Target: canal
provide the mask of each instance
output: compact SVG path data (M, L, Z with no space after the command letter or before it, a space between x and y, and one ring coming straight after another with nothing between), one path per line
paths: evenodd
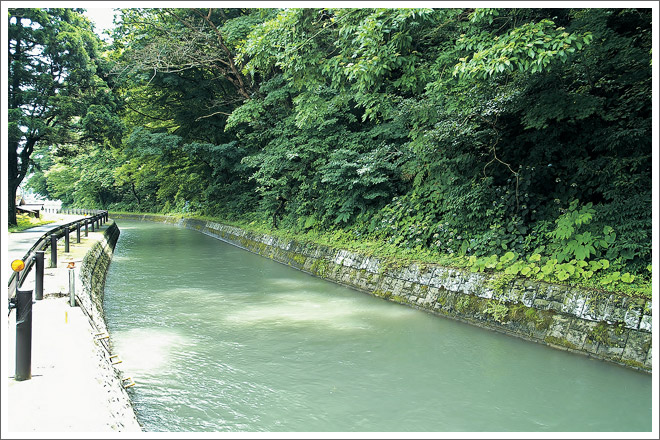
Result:
M547 432L566 431L650 431L652 427L652 376L608 363L546 347L419 311L321 280L200 233L170 225L118 220L121 233L106 282L104 306L113 347L123 361L118 366L138 384L129 390L139 420L146 431L386 432L501 431Z

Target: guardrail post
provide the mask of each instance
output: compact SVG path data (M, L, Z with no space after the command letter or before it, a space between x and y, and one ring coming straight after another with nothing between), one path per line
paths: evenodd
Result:
M88 235L88 219L86 218L84 219L85 233L85 237L89 236Z
M50 267L52 268L56 268L57 266L57 237L55 234L51 234L50 237L51 256Z
M95 230L95 220L93 217L91 220L91 232L94 232Z
M80 236L80 222L77 222L76 225L76 243L80 243L81 239Z
M43 290L44 268L44 251L36 251L35 254L35 300L43 300Z
M70 304L71 308L76 306L75 295L75 269L71 267L70 266L68 270L69 282Z
M31 377L31 353L32 331L32 290L22 291L17 289L16 294L16 366L15 379L20 381L30 379Z
M70 231L68 226L65 226L64 230L65 242L65 247L64 251L65 253L69 253L70 251Z

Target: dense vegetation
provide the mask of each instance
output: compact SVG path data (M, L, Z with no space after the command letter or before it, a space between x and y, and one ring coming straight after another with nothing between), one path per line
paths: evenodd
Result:
M40 125L59 128L58 136L40 136L32 154L30 188L67 205L116 210L187 214L242 221L299 235L343 237L402 249L475 270L502 270L511 275L634 291L648 290L651 256L651 9L305 9L122 9L111 43L102 50L97 40L70 69L65 84L78 84L78 90L56 89L47 104L55 116ZM10 32L23 21L22 31L37 32L29 23L50 23L76 11L50 10L10 10ZM10 81L17 80L13 96L26 94L29 88L19 88L21 68L33 73L10 46ZM86 21L68 21L87 36L90 29ZM69 37L56 37L61 52L71 45Z

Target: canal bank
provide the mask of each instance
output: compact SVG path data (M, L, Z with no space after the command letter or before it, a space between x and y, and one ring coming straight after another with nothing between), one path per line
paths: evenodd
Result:
M123 379L115 366L122 358L112 353L101 305L105 278L120 230L112 220L94 231L90 232L77 243L71 243L69 252L64 253L64 239L58 243L57 267L51 268L47 257L44 272L44 299L32 302L32 323L31 379L19 381L15 378L16 310L10 313L7 326L3 369L6 373L8 417L2 432L137 432L141 430L125 387L132 383ZM76 305L70 306L69 265L73 264ZM34 276L29 275L20 290L34 290Z
M104 310L113 346L122 357L121 369L138 383L128 391L144 431L231 432L543 432L558 431L639 432L651 430L653 380L649 374L537 344L408 307L322 279L191 229L163 223L115 219L121 230L105 286Z
M496 274L477 273L434 265L414 265L402 267L384 263L381 259L331 247L280 239L264 234L257 234L235 227L198 219L181 219L159 215L136 215L114 213L113 218L171 223L215 237L250 251L311 274L379 297L433 313L542 344L550 347L596 358L648 373L652 372L652 302L608 292L591 291L522 279L508 279Z

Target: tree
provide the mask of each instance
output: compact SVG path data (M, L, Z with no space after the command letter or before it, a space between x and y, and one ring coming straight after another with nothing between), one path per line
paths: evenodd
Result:
M98 138L103 133L87 133L88 129L95 128L94 120L99 118L112 119L112 115L96 106L88 116L88 107L107 93L107 86L97 75L97 61L100 39L93 33L91 24L81 13L81 9L44 8L13 8L9 10L8 27L9 46L8 61L9 68L8 115L8 187L9 195L8 218L9 224L16 224L15 202L17 189L30 170L32 153L38 144L65 145Z

